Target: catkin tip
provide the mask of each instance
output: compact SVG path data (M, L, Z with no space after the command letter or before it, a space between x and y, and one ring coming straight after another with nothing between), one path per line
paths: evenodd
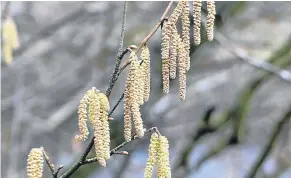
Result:
M28 156L27 163L27 174L28 178L41 178L43 174L43 161L44 163L43 157L43 153L41 148L33 148L30 152Z

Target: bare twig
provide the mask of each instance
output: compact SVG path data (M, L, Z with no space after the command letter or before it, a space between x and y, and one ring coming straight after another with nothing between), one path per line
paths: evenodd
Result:
M50 160L43 147L41 147L45 160L54 178L55 178L54 174L55 170L54 172L54 166L50 161Z
M222 34L216 31L215 36L215 41L217 42L230 52L236 56L241 60L246 63L257 68L274 74L282 80L291 84L291 74L289 71L285 70L284 70L265 61L261 59L256 59L252 57L248 56L246 52L240 49L235 49L233 45L231 45L231 42L226 39Z
M123 57L122 54L124 53L122 52L123 46L124 36L126 23L127 7L127 1L125 1L124 4L123 15L121 31L119 47L117 57L115 68L113 74L112 74L109 82L109 86L107 90L106 91L106 96L108 96L109 97L116 81L117 80L119 75L118 74L121 61ZM128 52L126 49L126 53L124 55Z
M83 165L84 165L86 158L88 155L94 144L94 137L93 137L90 142L88 146L86 148L84 152L78 161L73 164L73 166L62 175L61 178L67 178L69 177ZM141 48L142 46L146 44L146 42L150 39L160 26L165 18L173 2L171 1L168 5L161 18L161 19L151 32L143 39L139 46L137 50L137 53ZM123 143L111 151L116 151L126 145L127 143L123 142L125 143ZM125 69L127 65L126 66L122 66L119 71L118 75ZM154 131L158 130L156 129L158 128L154 127ZM108 99L110 96L110 92L108 96L107 94ZM113 108L115 109L118 105L118 104ZM120 103L121 99L117 102ZM111 114L113 113L111 112L110 112ZM113 84L114 86L114 81Z
M279 135L284 125L285 124L290 120L291 116L291 105L290 105L288 110L287 111L284 115L276 125L274 128L269 140L265 147L264 147L262 152L261 154L252 167L250 171L246 177L247 178L254 178L262 164L263 163L270 152L275 144L274 144L278 135Z

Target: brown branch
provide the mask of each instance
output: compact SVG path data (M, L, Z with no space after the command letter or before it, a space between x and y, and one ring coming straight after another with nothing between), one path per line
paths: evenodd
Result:
M166 16L171 7L173 3L173 1L171 1L168 5L161 18L160 17L160 21L157 24L151 31L141 42L138 47L136 51L136 53L140 51L140 50L148 41L155 33L163 23L166 18ZM132 62L128 60L120 67L120 73Z
M86 159L88 155L94 144L94 137L93 137L90 142L88 146L86 148L84 152L77 162L74 163L72 167L61 176L61 178L67 178L69 177L81 167L86 161ZM147 42L154 34L161 25L166 17L167 14L170 9L170 8L173 3L171 0L168 5L161 18L157 25L153 28L151 32L142 40L137 50L137 53L141 48L141 47L147 43ZM111 151L116 151L126 145L128 143L123 142L123 143ZM119 71L116 81L117 81L118 77L122 71L126 68L129 63L125 66L122 66ZM109 92L107 96L109 99L110 94ZM115 108L116 108L118 104L117 104ZM112 84L114 85L115 82ZM111 112L110 112L111 114L113 113ZM120 101L119 102L120 104Z

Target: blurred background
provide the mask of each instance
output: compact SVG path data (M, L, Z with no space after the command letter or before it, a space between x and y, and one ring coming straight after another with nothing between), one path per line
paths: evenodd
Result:
M11 14L18 28L20 47L14 51L14 59L10 65L6 65L1 55L1 177L18 178L26 177L26 160L31 148L43 146L55 165L65 165L60 175L76 161L90 141L79 143L72 140L78 132L77 119L77 108L80 100L84 93L93 86L104 92L108 85L111 74L115 66L120 34L123 6L124 2L11 2L9 6ZM179 101L178 78L171 81L169 94L165 95L162 91L160 46L161 42L161 33L160 29L148 42L151 56L151 93L150 100L142 106L142 115L146 129L155 126L169 139L172 170L172 177L211 178L246 178L266 146L276 125L288 110L291 103L291 85L276 77L267 74L239 60L224 47L214 41L210 43L205 40L204 28L202 44L197 47L191 45L191 68L187 75L187 93L185 102ZM266 60L291 72L291 2L225 2L216 2L216 30L221 32L229 41L258 60ZM148 154L149 135L142 139L134 142L122 149L129 152L129 156L115 155L110 159L106 168L101 167L96 163L81 167L72 177L82 177L135 178L142 177ZM140 2L128 2L128 10L124 46L138 44L157 23L169 2ZM273 148L255 176L259 178L284 178L291 177L291 121L285 123L273 145ZM112 116L116 119L110 123L111 130L112 148L123 142L123 101ZM111 107L117 102L124 89L128 68L122 74L115 86L110 97ZM46 164L44 170L44 177L52 177ZM1 11L4 6L6 2L1 2ZM93 149L89 156L94 157Z

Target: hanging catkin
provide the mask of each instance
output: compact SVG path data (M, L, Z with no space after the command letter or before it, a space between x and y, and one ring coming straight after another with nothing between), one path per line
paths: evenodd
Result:
M184 45L186 54L186 60L187 72L190 68L190 55L189 57L190 51L190 27L189 10L189 5L188 1L182 1L183 5L181 18L182 20L182 38Z
M148 101L150 94L150 71L151 73L150 66L150 53L147 45L146 45L142 47L141 58L143 60L144 66L144 94L143 96L144 102Z
M5 60L3 61L7 64L9 64L12 62L13 58L13 49L15 49L19 47L19 42L17 29L16 25L13 20L9 15L5 20L3 24L2 32L3 42L2 47L3 55Z
M144 173L144 178L150 178L152 177L153 169L157 161L157 154L159 147L159 136L158 134L154 132L151 136L149 148L148 153L148 157L145 170Z
M178 38L178 58L179 76L179 97L181 101L185 100L186 92L186 76L187 62L186 64L187 57L185 52L185 48L181 38Z
M103 146L103 155L106 160L108 160L110 157L110 131L108 117L108 113L110 109L110 107L108 99L104 93L101 93L97 96L99 96L100 104L100 112L102 125L102 129L101 129L103 133L102 132Z
M198 1L200 0L196 1L193 1L193 16L194 24L193 31L194 37L193 35L194 39L194 43L196 46L200 44L201 42L201 36L200 32L201 24L201 13L202 1Z
M164 93L168 93L169 91L169 56L169 44L170 38L169 34L171 33L170 25L169 23L165 21L164 24L164 26L162 34L162 69L163 87L163 91Z
M178 45L177 42L179 35L178 37L178 32L175 25L174 26L171 37L170 55L170 78L175 80L176 76L177 60L177 49Z
M215 8L215 2L213 1L207 1L207 13L208 11L207 18L207 36L209 41L212 41L214 36L214 24L216 11Z
M157 158L158 158L157 162L158 166L158 177L161 178L171 178L171 171L169 157L169 144L167 138L164 136L160 136L159 139L159 145L158 154Z

